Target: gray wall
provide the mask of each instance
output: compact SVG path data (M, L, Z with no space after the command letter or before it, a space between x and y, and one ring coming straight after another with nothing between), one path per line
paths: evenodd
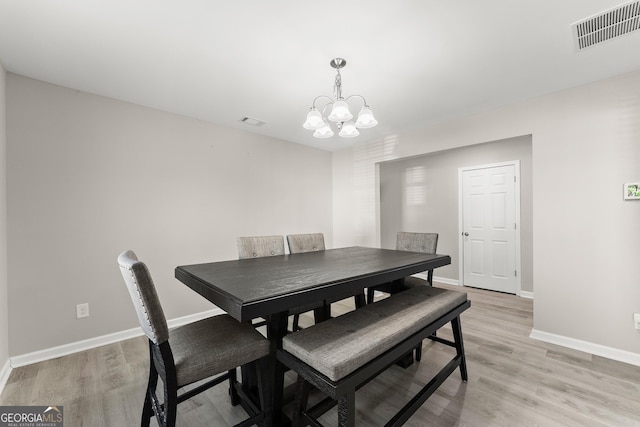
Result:
M168 319L212 309L212 305L173 278L175 265L237 258L236 236L324 231L329 246L332 242L331 153L52 85L7 73L8 236L10 355L14 356L132 328L138 323L115 260L119 252L134 249L151 269ZM90 318L75 319L75 304L89 302Z
M458 176L458 168L508 161L520 160L521 222L521 287L523 291L533 292L532 227L531 135L485 143L398 160L383 162L380 166L379 178L380 182L380 226L381 246L387 248L395 248L396 236L397 231L433 232L439 233L438 252L452 255L452 264L436 271L436 276L455 280L459 279L459 257ZM419 169L421 177L420 182L407 181L407 173Z
M383 140L333 153L334 207L334 245L380 245L376 171L376 165L381 162L510 138L521 135L532 135L533 238L534 330L562 340L567 344L583 343L602 353L610 350L619 355L628 355L640 364L640 335L633 325L633 313L640 313L640 281L637 268L640 251L640 201L623 201L622 189L624 182L640 182L640 71L431 126L389 136Z
M6 93L5 88L6 72L0 63L0 371L8 360L9 354L8 319L8 307L7 262L7 212L6 157L6 122L5 118L6 106Z

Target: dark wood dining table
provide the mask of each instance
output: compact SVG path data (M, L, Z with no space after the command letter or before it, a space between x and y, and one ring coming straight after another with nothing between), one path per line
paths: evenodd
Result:
M450 264L452 259L447 255L418 253L366 247L347 247L322 251L188 265L176 267L174 277L239 321L249 321L256 318L267 318L267 334L271 343L271 368L273 372L273 426L284 425L282 412L285 368L275 359L275 351L282 346L282 339L287 332L289 309L326 301L334 301L363 293L363 289Z

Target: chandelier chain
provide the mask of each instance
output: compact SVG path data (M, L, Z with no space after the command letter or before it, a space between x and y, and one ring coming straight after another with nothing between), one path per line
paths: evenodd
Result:
M334 89L334 91L336 95L336 99L339 100L344 99L342 98L341 89L341 76L340 71L341 70L337 69L337 74L335 78Z

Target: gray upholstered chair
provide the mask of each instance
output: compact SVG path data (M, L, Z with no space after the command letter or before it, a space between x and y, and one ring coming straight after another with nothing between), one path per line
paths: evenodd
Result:
M404 232L398 232L397 235L396 249L403 251L417 252L429 254L436 254L437 250L438 237L438 233L426 233ZM426 282L422 279L411 276L405 278L405 286L410 287L418 285L427 285L431 286L433 283L433 270L429 270L427 273L427 278Z
M237 238L238 255L239 259L257 258L262 257L284 255L284 238L280 235L274 235L272 236L262 236L240 237ZM260 321L252 323L255 328L267 325L266 324L266 320L257 319Z
M137 314L140 325L149 342L150 365L148 384L145 394L141 425L149 427L151 418L154 414L160 426L175 426L178 404L228 379L230 384L231 403L236 406L241 399L250 416L249 420L237 425L270 424L270 414L269 409L271 401L268 368L269 342L249 324L239 322L227 315L214 316L169 330L152 278L145 264L139 261L133 251L126 251L119 255L118 262ZM236 368L255 361L258 369L258 384L262 411L247 397L236 379ZM159 401L156 391L159 376L164 386L164 402ZM183 393L181 388L208 378L206 382Z
M402 251L426 253L429 254L435 254L437 250L438 234L433 233L397 232L396 250ZM427 274L427 280L411 276L400 280L387 283L368 289L367 294L367 303L373 303L374 295L374 291L378 291L393 294L404 290L408 287L420 285L432 285L433 277L433 270L429 270Z
M287 241L290 254L318 251L322 251L326 249L323 233L311 233L307 234L301 234L287 235Z
M284 255L284 240L283 236L277 235L272 236L263 236L241 237L237 238L238 252L239 259Z
M237 239L239 259L243 259L284 255L284 238L280 235L275 235L271 236L262 236L240 237ZM299 329L299 320L300 314L322 306L322 304L313 304L304 306L291 308L288 313L293 316L292 330L295 331ZM254 323L254 327L263 326L265 321Z
M437 248L438 234L436 233L397 232L396 250L402 251L426 253L429 254L436 254ZM433 270L427 271L427 280L411 276L391 282L376 286L367 290L367 303L373 303L375 291L378 291L393 294L411 287L424 285L431 286L433 282ZM415 349L415 357L417 361L421 361L422 345Z
M307 234L301 234L287 235L287 241L290 253L293 254L307 252L322 251L326 250L323 233L309 233ZM360 294L354 296L356 309L366 305L364 291ZM330 303L336 301L327 301L325 304L325 310L328 316L330 316Z

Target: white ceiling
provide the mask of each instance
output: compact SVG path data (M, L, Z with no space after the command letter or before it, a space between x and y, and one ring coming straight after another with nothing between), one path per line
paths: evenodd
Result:
M358 143L377 140L414 127L427 126L437 122L640 69L640 31L576 53L570 24L625 2L618 0L397 0L347 0L339 1L271 0L178 0L0 0L0 61L7 71L52 83L332 151ZM361 130L361 135L353 139L316 139L301 126L316 95L332 95L335 72L328 64L333 57L343 57L349 63L342 72L343 95L360 94L366 98L380 124L375 128ZM267 122L262 127L252 127L239 122L244 115Z

